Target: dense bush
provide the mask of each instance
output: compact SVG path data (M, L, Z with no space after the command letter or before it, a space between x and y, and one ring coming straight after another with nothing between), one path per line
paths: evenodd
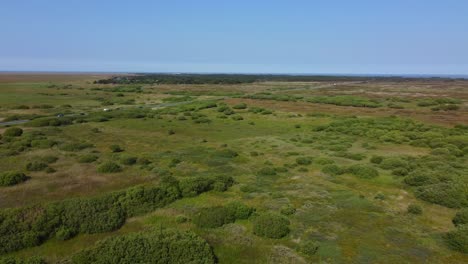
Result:
M189 178L185 179L180 183L180 187L181 191L183 197L192 197L204 192L211 190L213 187L214 181L212 178L204 177L199 177L195 178Z
M273 168L269 167L265 167L261 169L256 173L260 176L273 176L277 174L277 171Z
M372 156L370 160L370 162L376 164L380 164L383 160L384 158L381 156Z
M459 226L468 224L468 208L464 208L462 209L456 213L455 217L452 219L452 223L456 226L458 227Z
M467 194L465 189L462 184L452 183L439 183L430 185L418 187L415 192L416 196L417 197L425 201L441 205L451 208L459 208L463 207L468 206Z
M404 168L408 167L408 162L402 159L403 158L393 157L388 157L390 158L385 158L380 164L380 166L382 169L391 170L391 169Z
M319 248L319 244L317 242L313 241L307 241L300 245L300 252L301 252L306 255L311 256L315 255L317 252Z
M290 233L289 225L290 223L287 218L281 215L274 213L264 213L254 218L253 223L253 232L257 235L263 237L278 239L283 237Z
M231 223L235 221L235 217L228 208L220 206L216 207L203 208L193 217L193 221L198 227L207 228L213 228L220 227L226 224Z
M412 186L420 186L434 184L439 183L440 181L433 171L428 169L418 169L411 172L404 178L404 182L409 185Z
M70 239L75 235L74 231L70 229L65 227L60 227L56 232L55 236L57 240L61 241L65 241Z
M408 204L407 211L410 215L411 214L419 215L423 213L422 208L421 206L414 204L410 204L409 206Z
M137 160L137 157L131 156L129 156L125 155L120 158L120 162L125 165L132 165L136 164Z
M249 207L242 203L237 201L235 201L227 204L226 207L230 214L234 216L235 219L248 219L255 210L254 208Z
M15 185L22 182L26 181L28 178L24 173L16 172L3 172L5 173L0 173L0 186L10 186Z
M367 107L374 108L380 107L381 105L380 103L374 100L362 97L354 96L342 95L338 95L340 96L319 96L313 97L306 99L306 101L314 103L331 104L341 106Z
M340 175L346 172L344 170L340 167L338 165L330 164L324 166L321 171L326 174L332 175L335 176Z
M242 203L237 201L229 203L225 206L219 206L206 208L202 208L193 218L193 222L198 226L204 228L213 228L220 227L226 224L231 223L238 219L248 219L255 209L249 207Z
M23 134L23 130L21 128L15 127L10 127L12 128L8 128L4 131L3 136L8 137L18 137L22 135Z
M39 159L43 162L48 164L55 163L59 158L55 156L49 155L47 155L42 157Z
M47 168L49 166L45 163L37 161L32 161L34 162L29 162L26 166L26 170L29 171L41 171Z
M107 162L102 163L97 169L98 172L103 173L116 173L122 171L122 170L121 166L116 163L115 163L111 161L107 161Z
M373 167L368 165L362 164L356 164L347 168L347 171L352 174L358 177L368 179L377 177L379 174L377 170Z
M295 213L296 211L296 209L290 205L286 206L285 206L281 208L281 214L286 215L291 215Z
M133 187L123 191L114 192L91 198L77 198L41 205L12 209L0 210L0 255L28 247L37 246L53 236L63 239L79 233L95 233L112 231L118 228L124 223L125 218L149 212L166 205L182 197L178 181L171 176L162 177L159 186L143 186ZM229 179L222 179L218 177L212 181L229 184Z
M299 165L310 165L312 162L312 158L310 157L300 157L296 158L296 163Z
M122 264L147 263L155 263L159 264L174 263L185 263L202 264L215 263L215 257L208 243L196 234L189 232L183 232L168 230L154 230L151 232L146 232L126 235L109 238L99 242L96 246L78 253L73 257L71 262L76 264L101 263L118 263Z
M119 145L113 144L115 145L112 145L109 147L111 151L111 152L116 153L124 151L123 148L122 149Z
M235 151L230 149L223 149L225 150L220 150L215 152L214 155L215 157L228 158L234 158L240 155Z
M73 152L78 151L80 151L84 149L93 147L93 144L80 142L74 142L76 143L71 143L63 145L60 148L61 150Z
M244 103L240 103L240 104L235 105L231 108L236 109L246 109L247 107L248 106Z
M91 163L97 160L98 158L98 156L93 154L87 154L83 155L78 158L78 162L81 163Z
M335 153L335 156L339 157L348 158L346 159L356 160L356 161L365 159L367 157L363 154L359 153L353 153L341 151Z
M468 253L468 225L462 225L455 230L450 232L446 234L445 238L449 246L453 249L459 251L463 253Z

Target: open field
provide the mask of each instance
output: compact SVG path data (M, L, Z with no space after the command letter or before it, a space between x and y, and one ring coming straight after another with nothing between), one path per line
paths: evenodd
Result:
M125 238L153 239L140 235L156 229L163 238L174 236L171 230L189 231L202 240L192 245L206 250L206 262L233 263L468 263L468 231L462 224L468 224L468 139L468 79L412 79L372 78L361 80L331 79L304 81L257 81L227 84L141 83L95 83L111 75L54 75L0 74L0 122L29 121L15 125L0 125L0 179L22 174L0 188L0 255L15 258L39 257L50 263L85 263L83 255L92 256L96 251L111 252L106 246ZM464 213L467 218L453 224L454 215ZM265 224L261 220L266 216L278 221ZM226 216L237 202L238 213ZM97 228L101 220L115 225ZM264 226L277 226L273 232Z

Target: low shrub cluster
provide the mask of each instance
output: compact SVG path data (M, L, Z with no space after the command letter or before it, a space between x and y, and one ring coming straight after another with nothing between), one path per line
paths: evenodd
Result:
M296 158L296 163L299 165L308 165L312 164L312 158L310 157L300 157Z
M198 189L196 185L187 184L185 179L180 182L173 177L167 176L162 178L159 186L137 186L122 191L114 192L91 198L78 198L20 208L0 210L0 254L3 254L25 248L39 245L51 237L56 237L60 239L68 239L79 233L95 233L112 231L121 227L127 217L133 216L153 211L183 197L182 186L186 194L199 193L213 189L214 183L221 182L230 186L233 182L232 177L217 177L213 178L203 177L203 181L212 183L209 188ZM198 178L191 178L192 183Z
M21 128L15 127L11 127L6 129L3 134L4 137L18 137L22 135L23 134L23 130Z
M337 165L333 164L328 164L323 167L322 170L323 173L335 176L340 175L345 173L349 173L363 179L370 179L379 176L379 174L377 170L372 166L364 164L357 164L346 167L341 167Z
M193 221L198 227L205 228L216 228L235 221L238 219L248 219L254 211L254 209L240 202L232 202L224 206L219 206L213 207L203 208L193 217Z
M75 142L71 143L65 144L61 146L60 145L60 149L64 151L68 151L73 152L80 151L85 149L94 147L94 145L90 143L80 142Z
M410 204L409 206L408 204L407 211L409 214L420 215L423 213L422 208L421 206L414 204Z
M78 162L81 163L91 163L95 161L99 158L97 155L91 154L86 154L78 157Z
M10 186L18 184L27 180L28 178L24 173L18 172L2 172L4 173L0 173L0 186Z
M290 230L289 227L290 221L285 217L276 213L268 212L270 213L264 213L254 218L253 223L253 230L254 234L262 237L278 239L284 237L289 234Z
M452 223L456 226L458 227L459 226L468 224L468 208L464 208L462 209L456 213L455 217L452 219Z
M120 172L122 171L122 167L116 163L111 161L107 161L98 166L97 171L101 173L115 173Z
M308 98L305 100L308 102L326 104L331 104L339 106L343 106L364 107L375 108L383 106L378 102L378 101L362 97L354 96L343 95L343 96L339 95L341 96L319 96Z
M90 249L84 250L73 256L71 263L77 264L100 263L118 263L122 264L145 263L154 263L158 264L175 263L183 263L202 264L215 263L215 257L208 243L203 239L194 233L190 232L183 232L171 230L153 230L153 231L119 236L106 239L98 243Z

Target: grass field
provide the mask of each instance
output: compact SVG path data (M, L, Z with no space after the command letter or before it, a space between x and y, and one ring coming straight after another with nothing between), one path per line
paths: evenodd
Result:
M0 172L19 172L27 175L27 180L0 188L0 235L7 237L9 226L18 227L7 218L18 210L56 203L74 198L86 199L139 186L157 186L165 176L171 175L182 182L197 177L233 176L235 183L226 190L211 189L182 197L156 209L133 215L128 214L121 226L102 232L79 232L66 239L58 239L55 229L31 245L2 250L5 256L22 258L41 257L49 263L66 261L84 250L91 249L101 240L153 229L192 231L208 243L219 263L468 263L468 234L452 223L453 216L468 205L468 81L438 79L343 81L289 82L258 82L242 84L94 84L95 80L109 78L105 75L12 75L0 74L0 121L31 120L15 126L22 129L22 135L10 135L11 127L1 126ZM223 207L237 201L255 210L249 217L232 219L214 228L202 226L196 220L204 208ZM270 212L280 215L289 222L288 232L279 239L258 235L257 219ZM120 169L112 174L102 170L109 163L117 165ZM460 231L461 237L454 242L446 234ZM408 209L410 205L420 208L414 212Z

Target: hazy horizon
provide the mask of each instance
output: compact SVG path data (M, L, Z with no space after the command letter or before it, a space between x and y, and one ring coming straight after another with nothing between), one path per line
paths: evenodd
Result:
M198 1L192 4L181 1L139 1L137 5L122 1L81 1L77 2L22 0L3 4L0 50L0 71L55 71L78 72L159 72L313 74L364 75L468 75L468 37L466 33L468 2L452 0L446 1L395 1L382 3L368 0L352 1L296 1L292 4L281 1L240 1L225 3L217 1Z

